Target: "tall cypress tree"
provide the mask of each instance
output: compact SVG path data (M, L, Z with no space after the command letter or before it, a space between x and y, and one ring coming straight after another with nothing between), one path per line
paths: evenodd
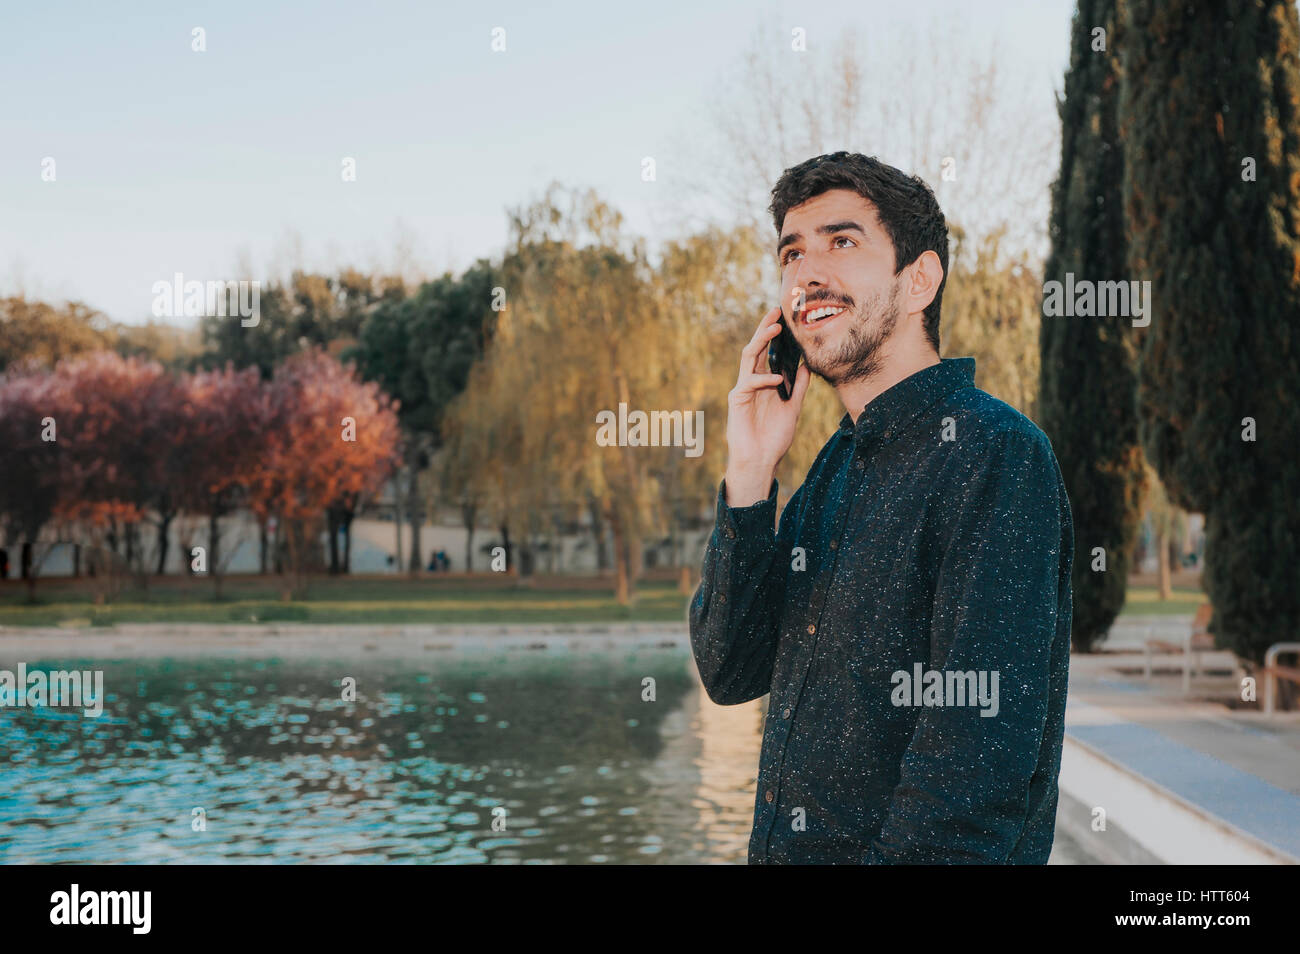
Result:
M1119 122L1125 150L1125 207L1130 227L1130 258L1136 276L1152 281L1153 312L1143 349L1139 396L1146 450L1176 504L1206 514L1207 540L1203 583L1215 609L1211 626L1220 645L1259 661L1269 643L1300 638L1300 381L1300 66L1296 60L1300 29L1293 0L1126 0Z
M1106 633L1124 603L1132 547L1140 517L1146 480L1137 422L1136 336L1143 332L1124 317L1056 317L1043 314L1040 335L1040 424L1053 442L1071 503L1075 534L1072 641L1077 649L1090 650ZM1072 26L1071 57L1061 104L1062 144L1060 174L1053 187L1050 232L1052 245L1044 280L1065 283L1068 272L1078 281L1118 281L1126 278L1127 260L1122 200L1123 154L1118 142L1116 116L1120 84L1116 0L1080 0Z

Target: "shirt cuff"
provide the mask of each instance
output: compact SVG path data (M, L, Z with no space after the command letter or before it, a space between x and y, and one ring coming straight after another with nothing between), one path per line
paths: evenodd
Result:
M716 527L724 542L733 542L739 539L751 538L765 530L768 540L775 534L776 501L779 484L773 477L767 498L744 507L733 508L726 504L725 477L720 484L717 502Z

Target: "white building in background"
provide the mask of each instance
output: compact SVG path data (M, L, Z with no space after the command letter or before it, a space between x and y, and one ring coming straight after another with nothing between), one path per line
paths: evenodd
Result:
M410 523L400 524L400 558L398 549L399 529L394 523L391 501L382 499L351 523L350 571L357 574L402 573L411 548ZM251 513L240 512L220 520L220 571L229 574L258 573L261 567L259 527ZM589 527L582 527L581 532L555 535L555 553L545 543L536 555L534 572L585 575L598 573L597 544ZM421 527L421 567L428 567L432 553L445 552L451 572L464 572L467 531L457 512L451 509L438 514L437 522L426 520ZM166 574L183 576L189 556L187 546L207 545L207 519L203 518L176 519L170 528ZM37 547L38 577L72 576L74 561L73 544L48 541ZM477 526L474 535L473 570L483 572L490 570L491 550L502 543L498 527ZM685 534L685 561L698 568L711 527ZM673 564L669 546L647 545L646 566ZM19 547L9 546L9 579L19 578ZM156 531L151 524L144 528L144 545L154 554ZM606 553L613 555L612 535L606 532ZM516 551L522 539L512 531L511 542ZM321 547L328 554L324 532Z

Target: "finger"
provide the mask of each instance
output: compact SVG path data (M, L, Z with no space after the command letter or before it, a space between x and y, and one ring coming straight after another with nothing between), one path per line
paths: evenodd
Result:
M783 326L779 324L772 324L758 330L755 335L742 351L743 354L755 353L765 350L771 339L781 332Z
M776 373L757 373L752 377L752 382L755 389L763 389L775 387L784 381L783 375Z
M767 352L772 340L780 334L783 327L779 324L772 324L756 332L755 336L742 352L741 373L767 370Z
M736 395L744 395L774 388L784 380L782 375L774 373L761 373L756 372L741 376L741 380L737 384L735 391Z
M781 313L779 305L767 313L756 329L754 334L743 350L741 354L752 355L765 346L770 339L780 331L781 326L778 320Z

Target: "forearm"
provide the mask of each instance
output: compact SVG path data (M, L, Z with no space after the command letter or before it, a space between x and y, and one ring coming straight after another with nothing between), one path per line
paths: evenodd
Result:
M774 467L766 465L747 465L729 459L723 483L726 505L732 509L746 508L762 502L768 497L774 477Z
M730 490L725 481L720 487L715 528L706 549L701 582L692 601L689 616L692 649L703 684L711 699L720 704L736 704L760 697L768 691L777 641L777 629L784 589L783 564L777 560L777 538L774 532L776 481L770 481L767 496L745 507L729 507Z

